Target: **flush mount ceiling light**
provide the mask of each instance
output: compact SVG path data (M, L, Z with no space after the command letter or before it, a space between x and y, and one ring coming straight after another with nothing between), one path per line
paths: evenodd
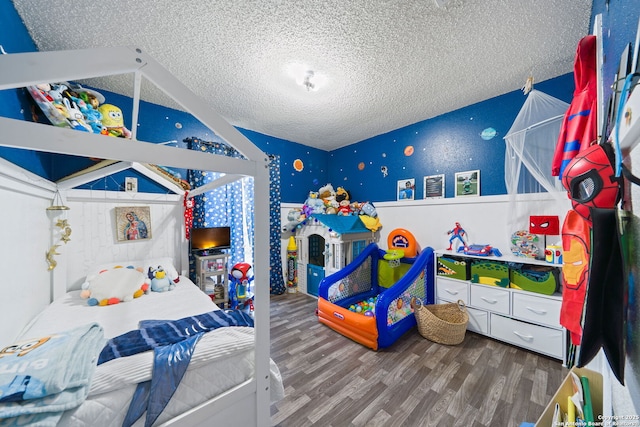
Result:
M322 74L314 71L304 64L294 63L287 66L287 74L295 80L297 84L303 87L308 91L316 91L325 85L327 78Z

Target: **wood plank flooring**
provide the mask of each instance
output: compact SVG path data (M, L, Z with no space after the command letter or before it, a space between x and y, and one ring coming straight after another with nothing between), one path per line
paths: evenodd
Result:
M315 312L317 300L304 294L285 294L271 297L271 357L277 363L282 374L285 390L285 398L271 406L271 424L278 427L331 426L411 426L518 427L522 421L535 422L568 372L559 361L514 347L468 331L462 344L455 346L444 346L424 339L415 329L406 333L389 348L375 352L335 332L318 321Z

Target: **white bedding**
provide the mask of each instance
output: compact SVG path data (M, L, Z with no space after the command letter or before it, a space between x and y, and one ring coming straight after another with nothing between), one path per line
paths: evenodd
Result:
M25 338L42 336L55 332L69 329L84 323L97 322L103 327L106 338L111 338L137 328L139 320L152 319L172 320L219 309L190 279L181 276L175 290L159 293L152 292L132 301L104 307L88 306L87 301L79 297L80 291L72 291L51 304L25 328L20 336ZM187 371L170 402L157 420L156 425L164 422L252 377L254 370L253 349L254 345L253 328L241 327L225 327L206 333L198 343ZM113 360L98 366L94 375L89 395L85 403L76 409L65 413L59 425L70 426L121 426L137 383L150 379L154 352L146 352L137 355ZM275 363L271 360L271 401L279 400L284 394L280 373ZM135 425L144 425L144 415Z

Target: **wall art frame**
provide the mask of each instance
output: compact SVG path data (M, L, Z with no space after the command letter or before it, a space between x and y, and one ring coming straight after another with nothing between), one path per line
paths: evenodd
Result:
M437 175L424 176L423 199L438 198L445 198L445 174L437 174Z
M470 171L456 172L455 175L455 197L471 197L480 195L480 170L468 170Z
M127 207L115 207L116 238L117 242L122 242L140 240L147 240L152 238L151 227L150 206L129 206Z

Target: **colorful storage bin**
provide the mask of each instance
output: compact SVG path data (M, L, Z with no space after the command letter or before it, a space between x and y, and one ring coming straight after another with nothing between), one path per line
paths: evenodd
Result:
M444 277L462 280L470 280L469 258L465 258L447 255L437 256L437 275Z
M510 271L510 285L512 288L549 295L553 294L559 289L560 279L560 273L558 267L534 266L511 266Z
M504 263L490 260L476 259L471 260L471 282L502 287L505 288L509 287L509 267Z

